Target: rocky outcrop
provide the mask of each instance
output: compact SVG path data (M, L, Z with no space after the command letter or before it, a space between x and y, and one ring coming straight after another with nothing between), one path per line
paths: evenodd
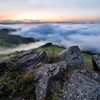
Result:
M100 75L93 71L85 70L83 70L81 71L83 75L87 76L87 77L96 81L100 83Z
M93 55L92 58L93 66L93 70L98 71L100 71L100 55Z
M46 64L42 65L38 68L35 70L34 76L34 80L36 91L36 100L44 100L45 97L49 97L48 96L51 91L51 88L55 87L58 83L59 85L59 81L63 72L66 70L67 70L66 62L64 61L56 63L52 64Z
M78 73L72 75L71 79L69 79L69 80L65 82L61 95L59 100L100 100L100 75L99 75L96 73L92 71L89 71L86 70L82 71Z
M59 54L61 57L61 59L66 61L68 65L74 68L79 69L83 69L87 67L85 66L87 66L84 58L78 46L72 46L68 48L60 53Z
M27 51L17 55L16 56L14 59L8 59L0 62L0 70L2 70L2 69L7 67L7 63L13 61L15 58L16 60L16 57L20 58L24 56L29 55L36 52L33 51L31 50L29 51Z
M1 70L7 67L7 63L11 61L13 59L6 59L8 60L1 61L0 64L0 70Z
M30 55L24 58L23 59L16 63L16 67L23 70L31 69L32 68L38 63L42 60L43 61L45 61L47 57L46 54L46 52L44 51L40 51L42 52L34 52Z
M21 57L34 53L34 51L30 50L31 51L27 51L20 54L16 55L17 57Z

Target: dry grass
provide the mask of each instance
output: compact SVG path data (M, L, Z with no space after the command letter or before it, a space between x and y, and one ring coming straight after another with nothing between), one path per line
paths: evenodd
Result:
M86 69L87 70L93 71L93 66L87 66Z
M23 77L25 80L28 79L32 79L33 78L34 70L35 69L31 69L25 72L25 76Z
M40 62L35 66L34 65L34 69L35 69L42 65L44 63Z

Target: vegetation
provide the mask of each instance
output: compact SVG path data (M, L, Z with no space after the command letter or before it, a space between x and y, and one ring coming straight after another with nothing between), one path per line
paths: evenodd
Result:
M55 45L52 45L52 43L47 43L47 44L40 47L36 49L33 50L40 51L45 51L47 54L48 55L54 54L57 55L66 48Z
M33 79L34 69L29 70L24 72L25 71L19 70L15 67L14 63L10 63L12 62L8 63L8 68L6 70L4 75L2 79L0 79L0 82L4 85L3 89L0 90L0 100L11 100L12 98L17 96L20 95L26 100L35 100L35 90L34 83Z
M87 70L93 70L92 67L93 69L92 60L92 54L89 54L83 53L84 58L87 64Z
M1 54L0 56L0 60L2 60L10 58L14 59L13 62L7 63L8 67L1 72L3 73L0 73L3 77L4 78L0 79L0 82L4 85L3 89L0 90L0 100L10 100L14 97L19 96L21 95L24 100L35 100L36 96L35 98L35 89L34 85L33 76L35 68L36 68L43 64L42 60L40 63L39 63L32 69L25 71L20 70L16 68L15 63L17 61L18 61L24 57L20 58L19 59L16 55L21 53L25 51L19 51L21 52L17 52L5 55ZM48 57L46 61L43 63L50 63L57 62L61 61L61 60L58 54L63 50L65 49L65 48L57 46L58 45L53 45L50 43L47 44L36 49L32 49L38 51L46 51ZM48 100L58 100L59 97L63 87L65 81L69 79L70 79L70 78L74 72L74 69L73 69L68 66L67 67L67 72L64 72L62 76L61 75L61 80L59 82L60 84L54 87L53 91L51 91L51 93L49 97L45 99ZM88 70L92 70L92 59L91 61L92 54L89 54L83 53L83 55L85 59L87 64L87 68ZM81 72L76 72L79 73Z
M16 35L0 34L0 47L2 47L11 48L16 47L21 44L27 44L33 42L34 42L36 41L32 38L26 38Z
M0 54L0 61L2 61L6 59L13 58L17 55L24 52L25 51L15 51L17 52L6 54Z

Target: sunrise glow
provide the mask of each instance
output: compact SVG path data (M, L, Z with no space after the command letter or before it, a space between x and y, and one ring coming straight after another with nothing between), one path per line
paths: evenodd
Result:
M99 7L100 1L100 0L81 0L81 3L80 0L62 0L50 0L52 1L43 0L39 1L41 0L34 1L36 0L16 0L18 1L10 0L0 0L0 22L12 22L16 21L29 22L100 22L100 15L99 10L100 12L100 5Z

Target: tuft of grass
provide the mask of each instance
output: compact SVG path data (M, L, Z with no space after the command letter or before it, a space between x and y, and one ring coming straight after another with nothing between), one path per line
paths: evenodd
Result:
M83 53L84 58L87 64L87 68L85 69L90 70L92 71L93 70L92 57L94 55L90 54Z
M50 63L59 62L61 61L61 59L59 55L51 54L52 55L47 55L47 59L46 63Z

